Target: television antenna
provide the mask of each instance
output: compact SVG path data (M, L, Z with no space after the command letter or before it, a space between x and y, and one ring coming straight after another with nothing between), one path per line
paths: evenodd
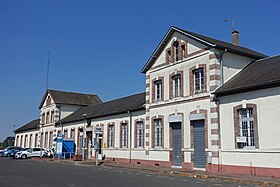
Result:
M234 18L229 18L224 20L224 22L231 22L232 26L232 30L235 30L235 20L238 18L236 17Z

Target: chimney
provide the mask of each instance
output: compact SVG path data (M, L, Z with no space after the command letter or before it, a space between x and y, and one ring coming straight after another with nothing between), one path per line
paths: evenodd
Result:
M232 33L232 43L233 45L237 45L238 47L239 43L239 31L235 30L233 30Z

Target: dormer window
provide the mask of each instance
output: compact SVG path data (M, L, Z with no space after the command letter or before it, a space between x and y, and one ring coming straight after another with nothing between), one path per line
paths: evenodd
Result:
M173 44L174 58L175 63L177 61L179 61L179 42L177 41L176 40Z

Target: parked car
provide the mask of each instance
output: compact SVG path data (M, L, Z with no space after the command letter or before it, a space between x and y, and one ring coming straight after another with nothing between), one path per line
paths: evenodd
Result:
M16 153L14 157L15 158L20 158L24 159L34 157L44 157L46 153L45 154L45 149L43 148L32 148L28 149L22 150Z
M3 157L9 157L14 156L15 153L23 149L24 148L18 147L10 147L6 148L2 154Z

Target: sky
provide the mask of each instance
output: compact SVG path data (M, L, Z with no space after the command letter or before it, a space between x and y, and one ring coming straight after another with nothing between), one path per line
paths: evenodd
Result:
M8 136L13 136L14 124L16 129L34 119L39 118L39 105L45 91L48 56L48 46L51 38L51 52L49 78L49 88L53 89L96 94L104 101L110 100L145 91L145 75L140 73L142 68L165 34L172 25L221 40L230 42L232 27L230 22L224 22L225 19L235 18L235 27L240 33L240 45L253 49L269 56L280 54L279 44L280 40L280 1L276 0L265 1L261 0L212 0L178 0L174 1L160 0L143 0L139 1L127 0L104 0L100 1L92 0L24 0L1 0L0 7L0 99L1 103L0 114L0 142Z

